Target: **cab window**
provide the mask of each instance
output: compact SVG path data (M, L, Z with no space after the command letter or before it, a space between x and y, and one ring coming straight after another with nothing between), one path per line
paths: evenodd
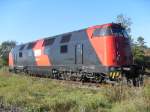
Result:
M95 30L93 34L94 37L98 37L103 36L111 35L111 30L108 26L107 28L99 28L95 29Z
M128 38L128 35L125 29L120 26L116 26L118 25L114 26L111 27L113 35L119 37L123 37Z

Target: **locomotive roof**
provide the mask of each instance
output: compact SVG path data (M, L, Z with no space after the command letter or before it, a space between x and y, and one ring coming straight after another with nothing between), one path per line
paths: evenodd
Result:
M96 25L82 29L73 31L60 34L54 36L44 37L40 39L33 41L28 42L26 43L20 44L15 47L18 47L24 45L25 45L36 42L43 39L43 40L51 38L57 38L61 36L73 33L78 32L85 30L89 28L100 28L109 26L114 25L120 25L120 22L119 24L117 23L106 23L108 24Z

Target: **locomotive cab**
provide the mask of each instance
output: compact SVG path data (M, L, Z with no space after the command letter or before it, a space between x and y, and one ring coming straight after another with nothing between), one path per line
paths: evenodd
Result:
M110 24L107 24L100 27L98 26L95 27L93 33L92 37L91 42L93 45L100 60L103 65L109 67L109 66L118 67L125 65L129 65L132 64L132 55L130 45L130 40L128 35L124 28L119 24L115 24L114 23Z
M125 28L122 27L121 24L109 23L111 24L106 24L99 26L97 26L90 28L89 27L88 34L90 37L90 31L93 31L92 35L90 40L97 55L101 64L104 66L105 66L106 70L105 74L107 74L111 77L110 78L114 79L120 76L120 75L122 71L122 66L129 66L133 64L132 55L130 44L130 40L128 35L125 29Z

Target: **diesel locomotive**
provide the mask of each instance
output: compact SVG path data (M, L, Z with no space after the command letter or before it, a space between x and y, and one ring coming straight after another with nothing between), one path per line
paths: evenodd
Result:
M131 50L130 41L129 37L125 29L121 24L113 23L109 23L107 24L99 25L90 27L80 30L49 37L16 46L17 47L13 48L9 54L9 71L21 72L54 78L66 80L76 80L100 82L111 82L115 81L115 82L120 80L125 76L128 81L131 80L134 85L138 84L140 75L139 74L140 69L133 65L133 58ZM138 74L137 72L138 69Z

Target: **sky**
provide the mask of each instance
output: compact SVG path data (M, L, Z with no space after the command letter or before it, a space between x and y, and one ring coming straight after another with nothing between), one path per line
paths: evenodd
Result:
M0 0L0 42L9 40L13 40L18 42L18 44L32 41L37 40L41 38L52 36L68 32L77 30L96 25L102 25L100 24L115 22L117 15L122 14L130 18L131 18L133 24L131 26L131 34L135 41L138 36L144 37L146 45L150 47L150 0Z

